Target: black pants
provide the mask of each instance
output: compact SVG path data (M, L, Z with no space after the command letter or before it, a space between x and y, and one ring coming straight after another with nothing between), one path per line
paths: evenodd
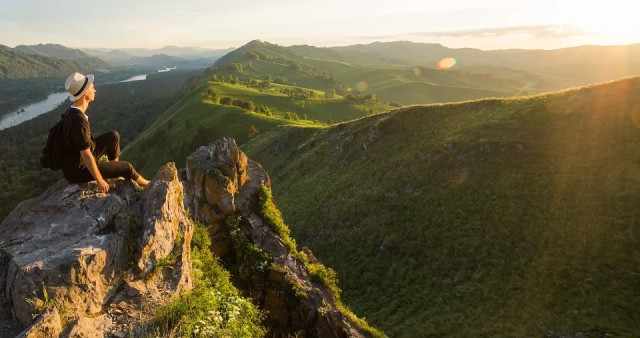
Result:
M93 154L99 171L104 179L123 177L124 179L137 180L139 175L130 163L125 161L112 161L120 156L120 138L118 133L114 131L110 131L95 138L95 148ZM81 183L96 180L81 161L79 167L63 167L64 177L71 183ZM110 162L97 162L105 154Z

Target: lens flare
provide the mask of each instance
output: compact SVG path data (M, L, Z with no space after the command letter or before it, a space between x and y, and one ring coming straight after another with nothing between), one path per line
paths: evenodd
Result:
M413 71L416 76L420 76L421 72L420 68L416 67L414 67Z
M353 90L353 88L349 87L347 88L347 92L352 92Z
M456 64L456 60L453 58L443 58L437 63L437 67L442 70L448 69L452 67Z
M398 79L403 77L403 74L397 74L396 77Z
M633 124L638 128L640 128L640 104L636 104L630 111L630 117Z
M361 81L356 85L356 89L360 92L363 92L367 90L368 86L367 82L363 81Z

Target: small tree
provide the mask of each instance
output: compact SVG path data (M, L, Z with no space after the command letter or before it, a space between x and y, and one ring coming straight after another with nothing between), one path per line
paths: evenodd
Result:
M259 130L253 125L252 124L248 131L248 135L249 139L251 139L255 137L259 134Z
M335 95L335 90L333 89L327 89L325 92L324 97L328 99L331 98L333 98Z

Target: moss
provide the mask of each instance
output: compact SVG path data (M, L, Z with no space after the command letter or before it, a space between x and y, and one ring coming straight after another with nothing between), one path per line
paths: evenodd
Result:
M355 325L373 337L384 337L383 333L369 326L366 320L359 318L341 303L340 296L341 291L338 285L338 281L337 276L334 270L326 267L317 261L309 249L301 251L297 251L295 242L290 236L290 230L286 225L282 219L282 215L275 205L272 197L271 190L263 184L260 188L259 195L260 214L273 230L278 234L288 247L290 253L300 262L305 265L311 278L327 287L338 307L351 321ZM307 294L294 281L287 279L291 286L295 296L300 299L307 297ZM274 263L271 268L274 269ZM310 259L313 263L309 263ZM307 256L311 256L311 259Z
M271 191L268 187L263 184L261 184L259 192L259 206L261 216L283 241L287 247L290 253L295 253L297 252L295 240L290 237L290 230L284 223L280 211L276 208Z
M222 187L226 186L231 182L229 178L223 174L221 170L217 168L211 168L206 171L206 175L208 178L212 178L216 180Z
M269 266L273 260L272 257L257 246L250 242L244 233L240 228L239 225L242 219L241 217L237 217L233 218L227 218L224 222L223 230L227 233L228 237L234 248L244 253L248 259L252 262L251 267L253 272L263 273L268 272Z

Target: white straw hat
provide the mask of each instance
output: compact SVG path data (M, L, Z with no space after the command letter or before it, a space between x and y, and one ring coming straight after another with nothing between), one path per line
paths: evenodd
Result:
M75 72L69 76L66 80L65 85L65 89L70 93L69 100L74 102L80 98L94 81L94 75L92 74L85 76L77 72Z

